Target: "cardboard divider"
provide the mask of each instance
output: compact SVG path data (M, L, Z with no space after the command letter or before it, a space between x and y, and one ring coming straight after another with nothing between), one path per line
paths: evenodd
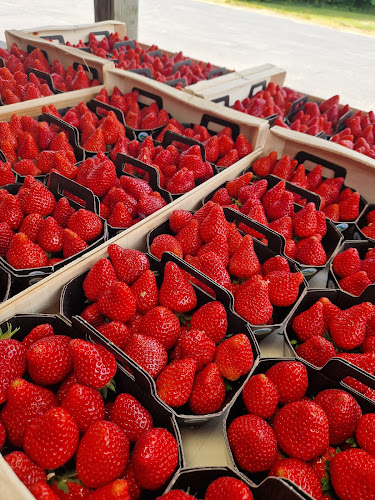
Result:
M227 391L225 401L220 409L214 413L203 415L196 415L192 413L187 404L178 408L169 407L158 397L154 381L151 376L128 356L111 342L98 333L95 329L78 316L86 306L82 284L87 273L83 273L69 282L63 289L60 301L61 314L67 321L78 322L87 330L94 339L101 339L113 353L118 361L142 389L150 392L177 417L178 424L192 426L201 425L209 421L220 417L223 413L249 376L248 374L231 383L232 389ZM161 262L149 255L150 267L156 274L158 289L162 285L165 264L171 261L175 263L182 269L205 283L216 292L216 299L223 303L226 310L228 321L228 327L227 334L232 335L238 333L244 333L249 339L251 344L255 367L260 355L260 351L249 324L233 312L231 305L231 294L194 268L170 252L163 254ZM197 295L197 305L195 310L214 299L199 288L193 285Z
M207 160L206 159L205 149L204 144L197 140L175 132L170 130L167 130L164 135L163 140L161 144L164 149L165 149L175 141L185 144L189 146L198 145L200 149L203 161Z
M356 222L353 237L353 239L364 239L368 240L372 242L375 242L375 238L371 238L365 235L362 230L364 227L368 225L366 221L366 217L369 212L375 210L375 203L374 203L367 205L360 214Z
M298 360L306 367L309 383L306 395L309 398L316 396L319 392L328 389L339 389L344 390L353 396L361 407L363 413L375 413L375 403L343 384L342 381L345 377L349 376L362 379L361 370L357 369L349 364L337 358L333 358L328 362L324 368L320 369L315 368L308 363L302 360ZM243 402L241 392L237 398L231 406L223 425L227 450L233 465L243 474L256 484L261 484L267 476L267 472L250 473L238 466L230 448L227 433L230 424L238 417L242 415L249 414ZM295 361L295 358L282 358L262 358L253 372L252 376L263 373L276 364L283 361ZM306 499L310 497L306 493ZM367 382L370 380L365 377Z
M330 301L341 309L346 309L358 304L368 301L375 305L375 287L372 286L365 289L361 296L356 297L340 289L314 289L308 290L304 297L295 307L289 317L284 327L284 336L288 346L293 354L299 359L303 361L302 358L299 358L295 350L294 341L299 341L293 330L292 325L294 318L311 307L314 304L322 297L327 297ZM354 377L367 385L369 385L368 380L372 380L371 387L375 388L375 376L368 373L355 366L351 363L348 363L351 368L361 375ZM325 366L332 361L330 360ZM337 358L331 358L335 360Z
M176 421L173 415L148 392L144 392L127 374L119 364L114 379L116 386L116 393L108 392L108 399L114 399L120 394L125 393L130 394L138 400L150 413L153 419L154 426L167 429L174 437L177 441L179 457L178 463L176 471L185 465L180 432ZM51 324L56 335L66 335L72 338L79 338L99 344L107 348L106 343L101 341L99 337L95 338L91 338L90 334L78 323L74 323L73 326L68 325L59 317L55 315L41 314L19 314L9 318L4 322L0 326L5 332L7 328L6 323L10 323L14 329L18 327L21 329L12 337L17 340L21 340L35 327L40 324ZM155 495L161 495L166 486L166 484L155 492L142 491L142 500L151 500L155 498ZM172 478L167 481L168 484Z
M284 478L268 477L258 486L254 484L244 475L232 468L228 467L204 467L200 468L185 468L177 472L167 489L165 493L174 490L190 491L196 498L204 498L206 492L208 487L212 482L221 477L231 477L243 481L250 489L255 500L268 500L272 499L283 500L290 500L305 499L306 497L300 489L292 482Z

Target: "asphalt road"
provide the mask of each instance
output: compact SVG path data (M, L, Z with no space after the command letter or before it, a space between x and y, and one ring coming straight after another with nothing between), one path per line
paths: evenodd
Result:
M375 109L375 67L374 62L375 38L336 30L308 23L242 9L206 3L194 0L139 0L139 40L148 43L156 43L162 48L173 51L182 50L186 55L235 69L242 69L266 63L273 63L287 70L286 85L309 94L327 98L336 93L340 94L342 104L348 103L353 107L366 110ZM3 30L11 28L17 29L52 24L74 24L93 22L93 0L54 2L43 0L33 2L22 0L12 2L0 0L0 40L4 40Z

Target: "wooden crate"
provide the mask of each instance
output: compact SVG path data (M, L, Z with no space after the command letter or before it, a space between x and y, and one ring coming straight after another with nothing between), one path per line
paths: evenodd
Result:
M349 149L336 143L276 126L271 129L267 136L264 148L264 154L267 155L272 151L276 151L279 157L288 154L293 158L300 151L304 151L344 167L348 171L345 180L345 184L350 187L357 190L369 203L375 203L375 160L355 151ZM326 172L323 168L323 175L326 177L332 177L332 173Z

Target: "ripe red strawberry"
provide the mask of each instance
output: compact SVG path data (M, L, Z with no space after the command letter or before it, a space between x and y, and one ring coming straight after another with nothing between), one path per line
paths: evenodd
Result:
M100 197L102 197L107 194L110 189L116 184L117 177L115 164L102 153L100 153L94 158L89 158L83 162L79 168L79 171L77 177L77 182L89 188L95 194Z
M65 228L70 217L75 211L74 209L69 203L68 199L63 197L58 200L55 206L55 208L52 214L53 217L61 227Z
M269 469L275 461L277 448L276 438L273 430L269 424L259 416L247 414L236 418L231 423L227 432L229 444L234 455L237 464L243 469L249 472L256 472L265 471Z
M124 323L117 321L111 321L95 328L100 333L110 341L123 351L131 336L131 333L128 327Z
M6 156L8 160L8 162L4 163L0 160L0 186L4 186L8 184L12 184L15 183L15 176L11 168L11 164L10 161L11 161L6 153L4 153ZM3 151L4 152L4 147L3 142L0 142L0 147Z
M131 290L134 295L136 299L136 304L137 312L142 314L146 314L150 310L155 307L159 304L159 291L157 287L156 279L154 273L150 270L145 271L131 287Z
M0 255L1 257L5 257L9 247L14 234L9 225L7 222L1 222L0 225Z
M241 316L252 324L257 325L266 324L272 318L273 308L268 296L268 283L262 279L259 275L255 275L239 287L236 292L235 297L234 310Z
M339 212L339 216L341 221L354 221L358 217L359 213L360 193L356 192L349 197L343 200L338 202Z
M227 315L224 307L219 301L212 301L202 306L194 312L191 318L191 329L199 330L203 332L217 344L225 337L227 330Z
M333 260L332 267L333 271L338 277L343 278L350 275L360 271L361 267L361 262L359 254L357 248L349 248L343 252L342 252L335 256Z
M279 393L280 403L284 405L285 404L300 400L304 397L308 387L308 376L307 371L304 365L296 361L285 361L274 364L271 368L267 370L266 374L271 380Z
M116 500L120 499L125 500L132 500L132 496L130 494L130 490L129 485L127 480L123 479L116 479L116 480L106 485L102 486L89 495L91 500L101 500L105 498L107 500Z
M38 213L44 217L49 215L55 210L56 201L52 193L48 190L46 186L39 182L35 182L30 188L30 190L22 197L21 202L21 207L25 214Z
M39 465L46 469L55 469L65 464L74 454L77 448L79 439L79 434L77 424L67 411L62 408L56 407L52 408L42 415L37 416L30 424L27 429L24 438L24 449L27 455Z
M267 211L267 216L270 221L276 220L285 216L290 216L293 214L293 210L294 206L293 205L294 199L292 193L288 191L285 191L280 198L275 204L271 205Z
M97 391L89 387L79 384L74 384L70 389L61 404L61 407L65 409L73 417L77 424L80 432L83 433L90 427L90 425L97 421L104 420L104 403L101 394Z
M353 378L354 377L346 377L343 379L343 383L352 388L359 393L364 395L368 398L373 401L375 401L375 391L369 387Z
M292 273L289 271L274 271L266 275L265 278L268 283L269 299L272 305L277 306L286 307L291 305L297 300L299 292L299 287L303 281L303 277L302 273Z
M77 451L76 462L77 472L79 477L85 485L91 488L98 488L105 485L121 476L129 459L129 442L125 434L119 426L112 422L104 421L99 421L92 424L81 439Z
M179 242L181 244L184 256L189 255L193 256L197 254L198 249L203 245L199 232L199 222L194 218L182 227L182 228L175 237Z
M111 261L117 276L120 281L123 281L130 286L147 270L150 268L149 262L146 254L138 250L130 249L124 249L116 244L109 245L107 250Z
M277 153L273 151L268 156L264 156L255 161L252 166L252 169L255 175L259 177L264 177L270 174L272 171L277 161Z
M335 316L331 317L329 324L329 330L333 340L338 347L348 350L353 349L361 345L365 337L366 322L372 314L373 308L372 304L368 302L364 302L364 303L353 306L345 310L338 312Z
M314 304L311 307L294 318L292 325L293 330L296 334L299 340L304 341L309 339L314 336L323 336L325 329L325 325L323 311L323 304L319 301Z
M293 239L286 239L285 244L284 252L286 256L294 260L296 259L296 244Z
M169 251L173 253L182 258L183 258L183 252L182 247L180 243L174 236L166 234L161 234L156 237L152 242L151 247L150 245L150 250L153 255L159 259L161 259L162 253L165 251Z
M200 372L196 374L191 394L188 402L191 410L194 414L201 415L217 412L221 407L224 402L226 393L225 389L225 385L217 366L215 363L208 363Z
M142 406L136 398L129 394L123 394L117 395L111 415L111 421L117 424L124 432L130 443L134 443L138 440L142 433L153 427L153 422L152 417L148 411Z
M273 416L278 405L279 397L277 390L272 381L264 374L259 374L251 377L244 386L242 393L242 397L245 405L249 413L252 414L257 415L262 418L267 419Z
M22 483L29 489L33 484L40 482L46 483L47 478L45 470L41 467L32 461L24 452L20 451L14 451L4 456L4 459L13 470Z
M369 453L374 456L375 454L375 443L374 439L375 415L374 413L368 413L361 416L357 423L356 432L356 440L359 446L363 449Z
M248 235L245 235L240 245L233 255L231 256L229 264L229 272L233 275L239 278L249 278L254 275L260 272L261 267L257 256L255 252L252 238Z
M91 242L98 238L101 234L103 229L103 224L99 216L87 210L83 209L79 209L79 210L71 215L69 219L67 224L67 228L75 232L81 238L87 243Z
M23 233L17 233L12 239L6 255L6 259L9 264L16 269L25 269L43 267L47 265L47 256L43 250L38 245L34 243Z
M367 287L372 284L372 282L365 271L359 271L355 273L342 279L338 281L340 288L351 294L356 296L360 296Z
M16 196L11 194L6 194L0 202L0 222L5 222L9 225L12 230L18 229L21 225L24 216L19 202Z
M321 242L321 235L314 235L310 237L299 241L296 246L296 251L295 260L303 264L318 266L324 265L327 259L327 257L323 246Z
M216 349L215 343L202 331L193 329L190 329L182 334L178 341L178 359L190 358L196 361L196 371L198 372L202 370L204 366L214 361Z
M209 277L217 283L232 292L232 286L229 274L219 256L215 253L209 250L208 252L201 254L199 258L200 266L200 270ZM201 285L198 283L199 287Z
M63 254L64 258L68 258L73 256L83 251L88 248L88 244L73 231L65 227L63 234Z
M294 458L287 458L285 459L277 460L271 468L268 474L269 476L273 476L290 479L292 481L298 486L305 491L315 499L320 500L322 497L322 488L318 478L312 468L306 463Z
M277 161L277 162L272 170L272 174L288 181L291 180L292 175L293 175L296 164L294 160L292 161L289 155L285 155Z
M219 141L217 135L214 135L204 142L206 158L206 160L212 163L214 163L218 160L219 156Z
M375 282L375 257L366 257L364 261L361 262L361 269L366 272L371 282Z
M161 428L152 428L141 435L134 448L133 455L133 464L135 479L141 487L152 491L161 487L172 475L178 463L178 445L173 435L165 429Z
M263 195L262 200L262 204L266 210L267 211L269 210L271 206L278 202L285 191L285 183L284 181L280 181L280 182L270 189Z
M34 160L39 155L40 150L35 140L31 134L27 132L23 132L18 138L19 142L19 146L17 150L17 155L22 159L29 159Z
M189 212L185 210L174 210L170 216L169 221L169 226L170 228L175 234L180 232L183 227L193 218L193 215Z
M215 362L217 365L222 376L229 380L234 381L249 372L253 364L254 359L250 342L248 338L245 334L239 333L225 340L217 348L215 358Z
M302 238L312 236L317 233L317 225L316 208L314 203L311 202L306 204L304 208L294 214L293 219L293 229L294 235Z
M115 206L112 211L108 216L107 221L109 225L115 228L130 228L133 224L133 220L128 210L122 202L118 202ZM101 214L102 217L102 211Z
M314 400L314 402L323 408L327 416L329 425L329 441L331 445L336 445L344 442L354 435L357 423L362 414L362 410L356 400L348 393L340 389L327 389L318 393L318 394Z
M189 311L195 308L197 302L197 298L194 290L192 286L183 274L177 264L171 262L167 262L164 269L164 278L159 293L159 300L161 305L166 307L175 312L180 313Z
M29 214L24 218L22 223L19 229L19 232L24 233L33 243L37 242L37 238L40 230L44 224L44 218L39 214Z
M271 222L269 225L270 228L279 233L287 239L287 240L292 238L293 237L293 233L292 220L289 216L285 216L281 218Z
M237 198L238 196L239 190L250 183L253 177L253 176L252 172L248 172L236 178L231 180L226 183L225 188L227 189L229 196L233 198Z
M336 355L335 349L331 342L322 337L315 335L302 344L297 347L296 351L297 355L315 366L319 367L323 367L330 359Z
M140 498L141 494L141 488L135 478L133 464L131 458L128 462L124 472L122 476L128 483L131 496L132 500L136 500Z
M54 335L52 336L43 338L32 344L27 350L26 355L28 366L28 371L31 378L34 382L40 385L50 385L63 381L73 368L73 360L68 348L71 338L63 335Z
M324 207L322 210L326 217L334 222L339 222L340 218L339 213L339 208L338 204L332 204L327 207Z
M374 497L375 495L374 475L375 471L375 458L364 450L356 449L350 449L334 455L330 463L330 478L335 492L341 499L346 500L357 498L363 500Z
M159 340L143 335L137 333L132 336L123 351L138 364L142 368L151 375L152 378L156 378L168 363L168 354L164 347Z
M279 255L277 255L277 256L269 258L268 260L263 263L262 268L263 274L266 275L271 272L278 271L290 272L288 261L287 262L286 258Z
M362 354L355 353L351 353L343 352L345 353L336 354L336 357L340 357L361 368L369 373L373 375L375 371L375 353L360 353Z
M42 173L40 169L38 168L33 160L28 159L24 159L19 161L13 165L13 170L21 176L25 176L29 175L36 176L40 175Z
M279 446L288 456L299 459L304 461L308 461L322 454L328 446L329 442L329 427L327 417L323 409L313 402L309 401L296 401L283 406L276 414L273 427L277 440Z
M85 295L90 301L95 302L98 298L101 293L107 289L112 285L117 282L117 278L113 267L109 259L103 258L96 262L89 271L83 282L83 288Z
M158 396L168 405L174 407L178 407L184 405L188 400L192 390L196 368L196 363L193 359L187 358L183 358L185 359L174 361L171 363L161 372L156 381L156 388Z
M44 252L55 253L61 252L63 248L63 228L61 228L53 217L49 216L45 220L38 233L37 242Z
M105 386L112 379L116 372L117 367L115 358L108 350L103 347L81 339L73 339L68 346L73 358L75 376L78 383L85 385L94 389L99 389Z
M31 421L37 416L43 414L51 408L57 405L57 401L55 396L50 390L40 387L20 378L16 378L10 385L7 392L7 402L1 412L1 419L5 426L9 442L14 446L19 447L23 447L23 441L26 430Z
M237 138L234 143L234 147L237 151L240 159L246 156L252 152L252 147L243 134L239 134Z
M180 332L180 326L178 318L168 307L158 306L153 308L144 315L141 321L139 329L140 334L149 336L158 340L167 350L174 346Z
M222 208L216 203L211 209L207 215L202 221L199 227L199 233L202 240L206 243L212 240L215 236L220 235L227 237L228 233L228 228L226 219Z
M231 149L228 153L221 157L216 163L217 167L227 168L234 164L235 163L239 160L239 155L237 150L235 149Z

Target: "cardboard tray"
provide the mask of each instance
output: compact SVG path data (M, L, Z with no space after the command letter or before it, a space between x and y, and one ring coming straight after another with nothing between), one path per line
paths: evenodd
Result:
M270 258L283 253L283 240L281 236L273 230L262 225L241 213L230 208L224 208L224 213L228 222L239 222L244 224L251 228L262 232L268 240L268 247L258 240L253 238L255 252L261 264ZM279 307L273 306L275 323L268 325L257 325L249 324L257 340L261 340L271 333L275 331L281 330L282 326L294 308L295 304L288 307ZM173 234L169 227L169 221L165 221L147 234L147 247L149 254L153 240L158 236L162 234ZM299 292L296 304L301 300L305 293L307 288L307 281L304 279L299 288ZM234 299L233 295L218 284L215 285L225 291L230 297L230 307L234 312ZM291 259L287 258L291 272L298 272L298 268Z
M361 296L356 297L340 289L314 289L308 290L304 297L296 306L289 317L284 327L284 336L288 347L293 356L304 362L304 360L298 356L292 343L293 340L298 340L292 328L292 324L295 317L308 309L322 297L327 297L330 301L341 309L346 309L355 305L368 301L375 305L375 286L370 286L365 289ZM345 362L359 373L366 376L366 380L372 380L373 387L375 388L375 376L365 372L351 363ZM330 364L331 360L323 367L324 368ZM364 382L360 379L365 384L369 386L368 382Z
M375 246L375 242L370 239L368 240L348 240L344 241L336 254L337 255L341 253L350 248L355 248L358 250L360 258L363 260L367 251ZM327 288L332 289L340 289L344 291L339 284L340 278L334 273L333 268L333 261L331 261L329 269L329 273L327 283ZM374 283L366 288L375 288L375 284ZM349 293L348 291L344 293Z
M243 481L250 488L255 500L267 500L275 498L279 500L290 500L305 499L306 497L304 492L289 480L273 477L268 477L258 486L251 483L248 478L239 472L229 467L204 467L200 468L184 468L177 472L165 492L177 489L185 491L190 491L190 494L203 499L209 485L217 479L224 476L228 476Z
M368 181L375 178L375 160L358 153L338 144L322 140L320 138L311 136L276 126L271 129L267 135L266 141L264 146L263 155L267 155L272 151L276 151L279 157L288 154L294 159L298 153L303 152L319 157L319 159L340 166L346 170L345 184L353 189L358 190L368 203L375 203L375 192L373 188L373 182ZM323 167L323 176L332 177L332 173Z
M190 425L197 426L220 417L241 389L251 372L232 383L232 390L228 391L225 401L221 408L215 413L203 415L196 415L191 412L187 404L178 408L169 407L158 397L154 379L128 356L111 342L105 338L106 347L116 356L118 361L143 390L150 393L171 412L175 415L177 422L182 425ZM249 339L252 347L254 361L253 368L257 364L260 354L258 345L248 324L231 310L231 295L224 289L176 256L168 252L164 254L161 262L149 255L150 267L156 276L157 283L159 290L163 280L165 264L170 261L177 263L182 269L197 278L202 280L216 292L216 297L225 307L228 319L228 334L244 333ZM82 285L87 273L83 273L72 280L63 288L60 304L60 313L66 321L79 322L95 340L98 332L79 316L87 305ZM197 295L197 309L203 305L214 300L210 295L193 285Z
M353 239L365 239L370 241L371 242L375 242L375 238L370 238L363 233L362 230L367 224L366 221L366 216L370 211L375 210L375 203L374 203L367 205L360 214L356 222L355 227L353 233Z
M308 373L309 385L306 394L307 397L316 396L319 391L332 388L344 390L353 396L361 407L363 413L374 413L375 409L375 403L350 388L341 382L345 377L350 376L371 386L372 382L363 372L345 361L337 358L332 358L322 369L317 369L308 363L302 360L298 360L306 367ZM256 484L262 483L267 475L267 472L252 473L248 472L237 466L228 442L227 431L229 426L234 419L240 416L248 413L242 399L241 392L237 398L231 406L223 425L227 450L234 467ZM281 361L292 361L296 358L262 358L252 375L264 373L272 366ZM304 493L305 498L311 498L305 491Z
M127 373L119 365L114 379L116 384L116 393L108 392L109 399L113 398L122 393L127 393L132 395L151 413L155 427L162 427L166 429L173 435L177 442L179 453L179 462L176 470L180 469L185 464L180 433L174 416L169 412L151 395L142 391ZM35 314L26 315L20 314L8 319L0 325L0 328L7 328L6 323L10 323L13 328L20 327L21 330L12 337L18 340L22 340L31 329L40 324L45 323L52 324L55 334L60 335L67 335L73 338L81 338L85 340L93 341L106 347L106 343L99 336L93 339L88 336L86 330L82 328L80 324L76 323L71 326L67 325L61 318L55 315ZM154 492L144 492L141 497L142 500L151 500L158 494L162 494L165 486ZM26 331L22 330L23 326Z

